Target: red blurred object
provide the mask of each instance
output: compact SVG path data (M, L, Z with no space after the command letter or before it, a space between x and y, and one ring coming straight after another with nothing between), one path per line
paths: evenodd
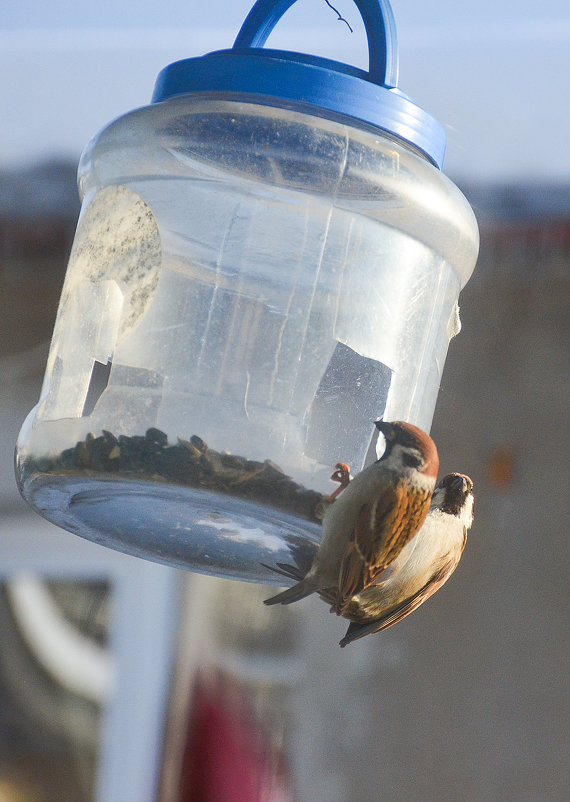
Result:
M514 471L515 457L514 450L510 444L504 444L499 446L494 450L489 459L487 465L487 475L490 481L496 488L504 490L508 488L512 485L514 478Z
M247 703L244 690L232 679L217 671L212 675L199 677L195 685L187 738L182 763L179 802L292 802L293 798L278 753L271 746L268 734Z

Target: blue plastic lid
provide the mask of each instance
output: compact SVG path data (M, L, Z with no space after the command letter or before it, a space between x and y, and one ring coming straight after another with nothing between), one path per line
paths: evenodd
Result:
M264 49L263 45L277 22L296 0L257 0L243 24L232 49L216 51L201 57L182 60L169 65L159 73L152 98L153 103L188 93L233 93L250 102L291 101L306 105L308 111L337 113L378 129L410 145L425 155L436 167L441 168L445 151L446 137L441 125L397 88L398 74L397 39L393 14L388 0L354 0L364 22L369 48L369 72L346 64L316 56L287 51Z

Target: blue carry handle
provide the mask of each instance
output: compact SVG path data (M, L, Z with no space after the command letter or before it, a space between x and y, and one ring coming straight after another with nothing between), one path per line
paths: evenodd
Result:
M232 48L173 63L162 70L156 81L153 102L161 102L184 94L215 93L244 102L267 104L295 104L296 109L324 115L342 115L343 119L365 124L413 147L427 157L436 167L441 168L445 150L445 132L437 121L397 89L398 77L397 37L392 9L388 0L353 0L363 19L368 42L369 58L368 71L330 59L308 54L262 47L276 24L296 0L257 0L244 21Z
M389 0L354 0L363 20L368 40L369 60L368 80L381 86L396 87L398 80L398 59L396 26ZM270 33L286 11L294 4L297 0L257 0L245 20L233 45L234 49L263 47Z

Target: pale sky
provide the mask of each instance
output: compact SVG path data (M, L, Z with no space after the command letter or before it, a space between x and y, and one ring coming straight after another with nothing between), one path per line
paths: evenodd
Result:
M391 0L398 31L400 62L400 88L444 125L449 139L444 172L461 180L570 180L570 109L568 104L570 67L570 8L565 0L443 0ZM252 3L248 0L164 0L150 4L125 0L26 0L4 0L0 29L0 168L29 164L44 157L63 156L76 160L90 137L117 116L149 102L157 73L169 62L230 47ZM366 68L366 41L358 10L352 0L331 0L354 29L353 35L323 0L299 0L281 19L266 45L322 55Z

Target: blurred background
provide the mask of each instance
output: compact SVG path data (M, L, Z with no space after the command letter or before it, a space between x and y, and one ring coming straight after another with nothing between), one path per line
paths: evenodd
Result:
M180 572L115 553L59 530L33 514L19 497L13 477L12 454L20 424L38 399L53 322L79 209L75 175L79 154L90 137L118 115L149 102L156 74L169 62L230 46L251 4L242 0L152 4L6 1L0 33L0 452L0 802L116 802L367 801L447 800L548 802L568 799L568 739L567 535L568 523L568 310L570 218L569 109L563 82L570 69L570 16L563 0L471 2L393 0L400 45L400 87L444 125L449 139L444 170L472 202L482 231L479 263L460 300L463 330L450 347L432 432L441 454L441 475L458 469L475 481L475 522L459 569L440 593L396 627L340 651L344 626L313 598L283 611L261 605L270 588ZM333 2L354 32L321 0L299 0L273 32L267 45L310 52L366 67L364 32L353 1Z

